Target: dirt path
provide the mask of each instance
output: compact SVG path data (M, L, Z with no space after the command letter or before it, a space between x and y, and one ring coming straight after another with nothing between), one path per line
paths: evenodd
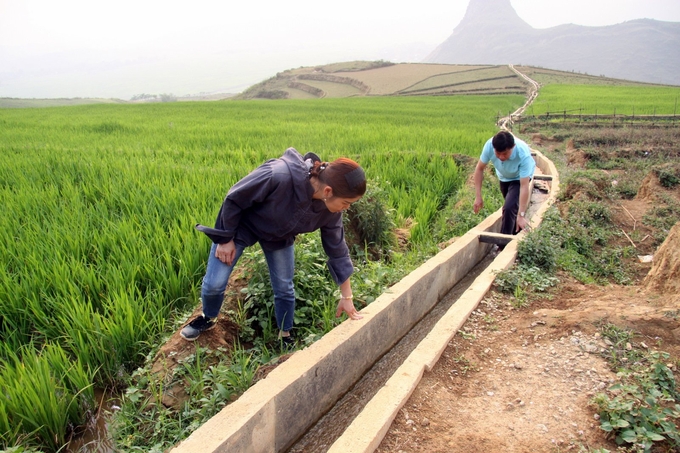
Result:
M538 301L526 309L512 309L507 296L493 292L484 300L449 346L431 373L425 375L410 399L400 412L377 452L525 452L578 451L578 447L604 447L615 451L615 444L605 439L590 401L596 394L613 383L616 377L599 353L608 347L598 333L598 324L604 321L621 322L620 313L640 313L627 321L647 319L644 323L631 323L641 329L640 341L677 352L678 342L671 332L678 327L677 321L664 317L658 308L660 295L639 293L637 287L591 287L567 280L549 300ZM665 301L670 309L678 309L678 301Z
M511 63L507 67L530 84L530 88L527 94L527 99L523 106L519 108L508 116L501 118L498 122L498 126L503 130L509 130L512 123L521 116L528 106L530 106L538 95L540 86L540 84L515 68Z

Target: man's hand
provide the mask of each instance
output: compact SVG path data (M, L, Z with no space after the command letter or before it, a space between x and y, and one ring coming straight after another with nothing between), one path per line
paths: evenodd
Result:
M531 178L526 177L520 179L520 187L518 213L516 221L516 232L518 232L525 229L528 225L527 219L519 214L526 213L526 209L529 207L530 201L530 184Z
M215 256L222 262L230 266L232 265L235 256L236 250L235 244L233 240L227 243L218 244L216 248Z
M482 208L483 208L484 204L483 200L480 198L476 198L473 206L473 210L476 215Z
M518 215L516 221L516 231L518 232L525 229L527 226L527 222L526 218Z

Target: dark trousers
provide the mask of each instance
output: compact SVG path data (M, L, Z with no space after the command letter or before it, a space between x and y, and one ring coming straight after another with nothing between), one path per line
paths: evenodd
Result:
M500 181L500 189L505 201L502 210L502 214L501 229L500 233L509 235L516 234L516 222L519 206L520 184L519 179L507 182Z

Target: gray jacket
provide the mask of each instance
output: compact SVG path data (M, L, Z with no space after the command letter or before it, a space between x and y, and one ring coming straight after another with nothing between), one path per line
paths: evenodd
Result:
M313 199L313 189L309 181L309 172L310 166L294 148L288 148L281 158L268 160L234 185L226 195L217 217L214 229L198 224L195 228L205 233L214 243L225 243L232 240L247 247L259 242L264 250L277 250L293 245L298 234L320 230L323 247L329 258L327 262L331 275L337 284L343 283L353 272L353 268L344 236L342 213L331 213L322 201Z

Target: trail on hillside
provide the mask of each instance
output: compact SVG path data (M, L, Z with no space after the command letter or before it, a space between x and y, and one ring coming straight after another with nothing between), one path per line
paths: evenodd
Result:
M523 106L519 108L508 116L502 118L498 121L498 125L501 130L509 130L513 122L520 118L524 112L533 102L538 95L540 87L540 84L515 68L511 63L507 66L520 77L529 82L530 86L526 101Z

